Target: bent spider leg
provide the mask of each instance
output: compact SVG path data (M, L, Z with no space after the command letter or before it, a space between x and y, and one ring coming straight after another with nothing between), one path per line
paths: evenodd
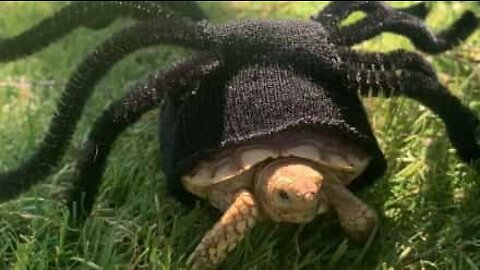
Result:
M174 44L201 50L202 39L198 37L198 29L192 24L185 21L165 21L163 22L147 22L122 30L99 46L96 50L84 59L71 77L59 101L57 110L51 122L47 133L37 151L19 167L5 172L0 173L0 202L13 198L47 176L63 155L75 129L77 123L82 113L84 105L92 93L95 86L98 82L111 68L115 63L136 50L150 46L162 44Z
M81 151L76 167L77 172L73 180L73 186L68 197L68 205L70 212L70 224L75 225L81 224L91 212L98 189L101 184L101 178L106 164L106 160L113 144L118 136L131 125L138 121L142 115L151 110L158 107L164 96L188 87L195 81L200 79L212 70L218 67L219 61L212 54L199 54L178 64L169 70L157 72L149 77L145 83L133 88L122 98L110 105L96 121L87 141Z
M464 106L458 98L450 93L447 88L440 83L437 79L427 77L420 73L414 72L402 72L398 79L400 80L400 92L407 97L416 100L428 108L442 119L445 125L450 141L457 151L460 158L467 163L477 162L480 158L480 147L478 143L478 136L477 132L479 132L480 122L474 113L468 107Z
M322 10L315 16L311 16L312 20L319 22L330 30L331 34L337 32L340 22L345 19L351 14L356 11L362 11L368 14L376 12L381 12L385 13L390 8L385 3L370 1L333 1ZM395 9L396 11L409 14L423 20L428 14L430 10L425 3L420 3L404 8Z
M137 20L141 21L166 18L179 18L183 15L195 20L206 19L205 15L195 3L191 3L182 8L179 4L168 4L165 2L158 3L146 1L101 1L99 2L75 2L66 6L51 16L45 19L36 25L14 37L8 38L0 38L0 62L6 62L30 55L42 49L80 26L85 26L92 29L100 29L106 27L114 20L121 17L131 17Z
M359 22L354 24L341 27L336 33L332 33L333 39L338 45L351 46L374 37L384 32L390 32L402 35L406 37L419 49L427 53L436 54L446 51L458 45L472 34L477 28L480 21L473 12L467 11L448 28L436 34L432 33L427 27L422 20L408 14L396 11L393 9L387 9L380 12L374 12Z
M349 68L347 81L343 87L358 91L363 96L368 95L377 96L381 94L387 97L398 96L402 95L417 101L424 105L441 118L445 125L450 140L462 160L468 163L477 161L480 157L480 147L476 137L480 127L480 122L473 111L462 104L460 100L449 92L447 88L440 83L431 69L430 65L417 54L404 51L397 51L391 54L371 53L364 53L357 55L357 60L361 58L365 60L364 65L350 65L343 69ZM376 63L386 68L383 70L375 69L372 63Z

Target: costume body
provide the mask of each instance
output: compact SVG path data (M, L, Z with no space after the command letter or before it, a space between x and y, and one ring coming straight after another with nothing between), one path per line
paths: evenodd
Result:
M305 74L297 72L290 67L273 62L255 62L227 69L222 67L213 72L197 84L194 89L182 95L170 96L167 100L162 111L161 139L163 164L170 190L183 201L189 201L195 198L181 187L180 177L197 165L200 160L219 150L284 131L306 129L333 132L341 136L345 136L362 146L373 158L370 164L357 180L353 181L351 188L363 187L382 175L386 168L386 162L374 136L360 99L354 91L347 91L335 86L335 82L315 80Z

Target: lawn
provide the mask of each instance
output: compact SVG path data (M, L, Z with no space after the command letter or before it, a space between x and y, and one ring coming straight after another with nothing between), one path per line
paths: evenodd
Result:
M368 98L364 102L381 147L388 158L389 168L385 176L358 194L380 214L380 230L370 244L354 244L346 238L333 214L323 215L304 227L290 225L260 224L237 248L223 265L223 269L480 269L480 176L473 169L460 162L446 136L442 122L423 106L403 98L392 99ZM193 209L187 208L168 196L161 168L157 135L158 111L149 113L118 140L109 160L102 188L93 213L83 229L78 243L66 242L67 212L58 195L62 190L63 181L72 173L75 157L88 134L90 126L103 109L136 82L159 68L167 67L176 59L189 54L187 50L170 47L156 47L134 53L113 68L98 86L86 109L67 154L53 175L46 181L15 200L0 205L0 269L186 269L185 260L206 231L220 215L206 204L200 204ZM33 56L9 63L0 63L0 170L11 168L32 154L41 140L56 107L56 102L69 76L83 57L105 38L133 21L118 20L108 28L98 31L81 28ZM426 57L435 67L443 83L469 107L480 115L480 30L457 48L440 55ZM214 22L249 18L306 20L326 3L297 2L201 3ZM61 8L65 3L39 2L0 2L0 37L9 37L21 32ZM466 9L472 9L480 17L480 5L463 2L432 2L427 24L437 31L449 25ZM390 34L384 34L374 39L358 45L358 49L373 51L389 51L400 48L414 50L408 39ZM362 15L354 14L351 21Z

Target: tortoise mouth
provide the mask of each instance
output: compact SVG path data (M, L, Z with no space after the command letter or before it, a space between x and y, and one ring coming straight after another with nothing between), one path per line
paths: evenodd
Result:
M314 162L302 158L294 157L286 157L266 161L263 165L258 168L255 174L254 186L256 196L262 210L268 218L276 222L306 223L314 219L319 210L321 202L321 191L323 180L323 176Z

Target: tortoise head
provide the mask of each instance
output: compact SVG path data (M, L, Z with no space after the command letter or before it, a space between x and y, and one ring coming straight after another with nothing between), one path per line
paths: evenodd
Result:
M272 220L276 222L307 223L314 219L317 214L321 201L320 191L322 186L323 178L322 174L317 170L314 163L304 159L296 158L282 158L270 161L263 167L259 168L255 177L255 191L256 197L266 215Z

